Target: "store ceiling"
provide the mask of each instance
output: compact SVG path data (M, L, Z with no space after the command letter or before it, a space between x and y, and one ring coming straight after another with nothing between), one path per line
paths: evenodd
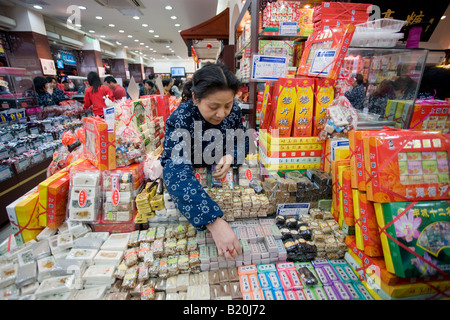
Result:
M161 60L188 59L188 49L179 32L197 25L215 16L218 5L218 0L63 0L8 0L11 2L39 12L55 22L66 24L67 19L73 14L70 6L81 7L80 14L80 29L88 35L102 39L133 52L141 53L149 59ZM43 9L35 9L33 5L39 5Z

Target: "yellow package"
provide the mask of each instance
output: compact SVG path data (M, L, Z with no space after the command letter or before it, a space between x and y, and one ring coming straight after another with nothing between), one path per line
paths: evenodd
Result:
M20 245L32 240L36 240L37 235L44 229L39 224L38 213L39 199L39 195L37 187L35 188L12 203L6 208L11 225L11 228L15 237L17 244Z
M354 208L355 226L355 230L356 246L358 250L364 251L364 246L362 230L361 228L362 224L359 220L361 216L360 215L360 211L361 209L359 203L359 195L360 191L357 189L352 189L353 203Z
M38 207L39 224L42 228L47 226L47 216L48 194L48 186L57 181L63 177L67 174L67 171L63 172L59 172L48 178L44 181L42 182L38 185L39 199L39 209Z

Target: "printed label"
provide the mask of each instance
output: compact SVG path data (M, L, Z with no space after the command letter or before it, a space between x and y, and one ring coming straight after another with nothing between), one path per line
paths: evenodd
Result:
M78 198L78 202L80 207L82 208L86 205L87 201L87 195L86 190L81 190L79 195Z

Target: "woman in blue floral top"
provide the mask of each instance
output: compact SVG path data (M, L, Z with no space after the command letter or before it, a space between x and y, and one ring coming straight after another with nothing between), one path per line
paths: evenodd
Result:
M184 100L167 120L163 155L161 161L163 168L163 178L166 189L179 210L198 231L207 229L211 232L220 255L230 259L234 258L243 253L238 238L226 221L222 219L223 213L217 203L210 198L194 175L194 167L204 167L217 163L216 167L213 173L214 178L220 180L225 177L232 166L242 164L246 151L246 143L234 144L234 137L229 134L237 129L244 130L242 120L240 107L234 102L234 98L239 88L239 82L233 74L223 64L207 64L194 74L192 80L188 81L183 89ZM227 142L231 142L231 147L227 147Z
M357 74L352 85L352 89L348 91L344 94L345 96L350 102L354 108L358 110L362 110L363 108L363 104L365 96L365 92L364 79L362 75L361 74Z

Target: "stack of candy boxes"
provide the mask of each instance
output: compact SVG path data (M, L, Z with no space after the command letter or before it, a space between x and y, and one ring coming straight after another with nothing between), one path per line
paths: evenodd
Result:
M349 234L346 241L349 247L349 259L356 261L362 269L361 276L371 281L380 295L387 299L419 297L425 293L435 298L448 291L449 279L448 249L447 245L450 221L449 159L450 141L447 135L437 131L391 130L358 130L349 132L347 158L331 161L333 181L333 204L334 216Z

